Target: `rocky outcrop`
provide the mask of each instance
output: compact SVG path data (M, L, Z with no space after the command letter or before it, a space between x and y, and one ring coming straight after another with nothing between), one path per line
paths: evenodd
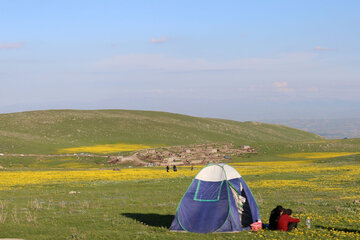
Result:
M220 162L230 160L232 156L237 156L248 153L256 153L255 149L247 145L236 148L231 144L218 144L211 143L207 144L186 146L176 146L153 149L147 149L138 151L129 156L109 156L108 164L117 164L133 162L136 165L165 166L166 165L185 165L206 164L212 162Z

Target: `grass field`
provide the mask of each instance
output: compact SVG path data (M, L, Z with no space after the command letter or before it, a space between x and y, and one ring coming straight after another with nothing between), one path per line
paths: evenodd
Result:
M152 145L158 144L162 145L185 144L211 141L226 142L227 137L236 145L248 144L255 147L258 153L236 157L229 164L235 167L246 180L258 202L263 222L267 222L271 209L279 204L294 210L294 216L301 219L298 231L287 233L263 230L257 233L245 232L230 234L211 234L173 233L168 230L175 213L178 202L196 174L204 166L195 166L194 172L188 167L179 167L178 172L167 172L162 168L140 168L121 166L119 171L113 171L111 166L107 165L106 158L83 156L51 157L43 156L0 156L0 238L49 239L258 239L360 239L360 139L326 140L311 134L278 126L246 123L254 129L243 128L242 123L223 120L199 119L185 116L162 113L125 112L130 119L136 115L142 119L146 117L160 122L151 127L177 123L157 135L145 137L141 142L142 135L150 134L153 130L143 130L132 127L135 136L126 134L118 125L110 124L115 130L111 133L109 124L95 122L98 129L102 129L98 138L93 131L82 138L75 135L72 143L66 143L66 134L87 128L80 123L74 129L63 122L58 124L51 116L57 114L68 116L66 111L54 112L50 111L49 125L37 126L36 121L41 122L38 116L32 116L35 112L20 114L25 122L18 120L19 116L10 115L14 122L0 122L0 153L56 153L58 149L121 143ZM85 112L81 118L92 118L96 115L107 114L113 115L113 111ZM194 126L187 129L192 135L181 132L180 124ZM310 230L305 227L305 217L311 217L312 226ZM172 137L160 138L166 131L173 132ZM27 123L28 117L21 114L30 114L35 122ZM222 134L220 129L226 125L229 129ZM45 120L46 112L37 112ZM1 119L9 119L8 115L0 115ZM202 129L194 130L197 123ZM111 141L106 142L106 135ZM23 124L24 128L16 129ZM45 137L53 140L45 141ZM158 113L159 120L155 120ZM204 127L207 121L209 125Z
M249 145L260 141L265 142L311 141L322 140L322 138L314 134L278 125L249 122L240 122L217 119L201 118L169 113L159 112L118 110L81 111L69 110L54 110L52 111L40 111L6 114L0 114L0 153L34 153L53 154L62 149L109 144L127 144L134 145L139 144L153 146L166 146L212 142L231 142Z

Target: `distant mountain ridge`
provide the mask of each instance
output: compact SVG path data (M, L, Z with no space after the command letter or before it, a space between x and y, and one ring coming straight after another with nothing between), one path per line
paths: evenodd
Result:
M279 120L268 120L263 122L271 123L280 124L291 127L314 133L324 137L332 139L349 138L360 138L360 118L354 118L350 119L309 119L301 120L297 119Z
M148 111L114 110L47 110L4 114L0 114L0 152L15 153L44 153L49 154L57 152L59 149L102 144L127 143L132 144L165 145L169 146L215 142L223 143L252 144L260 142L267 142L274 143L278 142L315 141L323 138L315 134L279 125L254 122L241 122L219 119L194 117L185 115L162 112Z

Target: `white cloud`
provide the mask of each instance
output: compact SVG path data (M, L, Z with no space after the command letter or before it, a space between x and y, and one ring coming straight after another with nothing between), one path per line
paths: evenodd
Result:
M286 82L274 82L273 85L274 86L278 88L283 88L288 86L288 83Z
M280 73L289 72L306 67L312 67L312 61L316 56L316 54L310 53L294 53L290 54L286 54L271 58L247 58L230 61L222 62L209 61L204 59L197 59L175 58L169 57L162 55L153 55L149 54L143 55L138 54L120 55L99 61L95 63L97 67L109 69L128 70L134 70L138 71L145 70L156 70L185 72L190 71L250 71L256 75L265 71L282 71Z
M100 68L113 69L130 70L141 71L158 70L165 71L186 71L207 70L216 69L217 65L206 61L201 59L190 59L172 58L166 57L162 55L121 55L111 58L102 60L95 64Z
M236 89L244 89L241 95L260 98L271 97L278 97L302 99L325 99L333 97L332 91L339 91L339 86L346 91L359 89L359 85L350 87L344 83L345 79L348 84L357 84L359 74L354 74L337 65L332 61L326 61L315 52L295 52L264 58L244 58L228 61L172 57L161 55L147 54L141 55L137 54L119 55L96 62L90 67L96 71L108 73L110 77L119 82L136 81L140 82L145 86L153 89L153 85L163 86L159 89L185 88L189 86L195 89L208 89L215 92L223 91L227 94ZM358 99L358 95L343 93L335 95L344 98Z
M151 89L149 90L145 90L144 93L151 93L162 94L164 91L161 89Z
M338 49L334 49L320 46L315 46L313 49L313 51L317 51L321 52L326 51L335 51Z
M283 93L293 93L295 90L291 88L278 88L277 91Z
M152 38L149 40L151 44L152 43L163 43L169 40L168 39L167 37L162 37L160 38Z
M0 49L14 49L21 48L26 44L23 42L18 42L2 43L0 41Z
M308 88L308 91L311 92L318 92L319 90L319 89L315 87Z
M290 93L294 92L294 89L288 87L288 82L284 82L286 81L282 82L274 82L273 85L276 89L276 91L283 93Z
M190 94L195 92L195 90L191 88L187 88L183 89L179 88L180 89L152 89L140 91L140 92L144 93L159 94L175 94L173 93L180 94Z

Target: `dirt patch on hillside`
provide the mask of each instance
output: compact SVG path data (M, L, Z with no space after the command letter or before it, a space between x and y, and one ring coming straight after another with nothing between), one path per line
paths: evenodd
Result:
M208 143L210 144L205 144L185 146L176 146L153 149L147 149L138 151L129 156L109 156L108 164L134 163L136 165L158 166L175 165L192 165L212 163L216 163L231 160L232 157L250 153L256 153L255 149L249 146L243 146L236 148L231 144L222 144Z

